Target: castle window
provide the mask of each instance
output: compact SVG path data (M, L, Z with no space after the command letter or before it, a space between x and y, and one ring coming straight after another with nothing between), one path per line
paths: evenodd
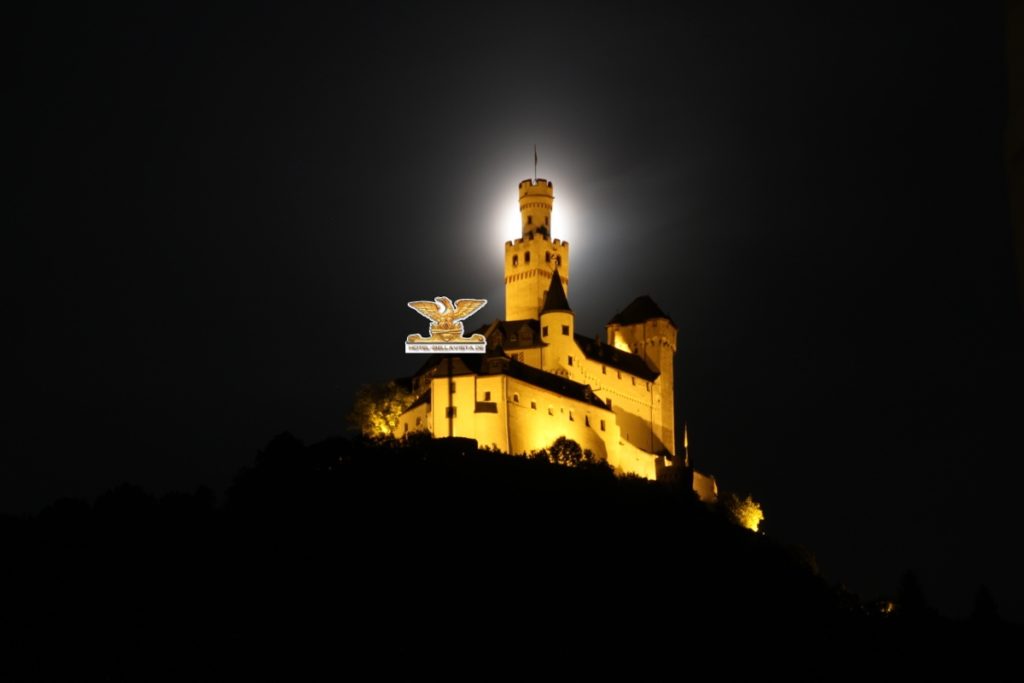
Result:
M528 224L532 224L532 215L530 215L526 218L528 219L527 222Z
M549 406L548 409L548 415L550 416L554 416L553 407Z
M600 429L601 431L605 431L605 420L601 419L603 420L600 420Z
M542 336L548 336L548 326L543 326L542 331Z
M613 399L610 398L606 399L607 405L607 406L610 410L612 406L612 400Z
M527 251L524 255L524 260L526 264L530 263L531 255L529 251Z
M650 382L646 382L646 388L648 392L650 392L651 388Z
M536 402L535 401L531 401L531 409L536 410L537 406Z
M562 334L566 336L570 335L569 334L569 326L567 325L562 325Z
M485 391L484 394L484 401L490 401L491 399L491 392L489 391Z
M571 366L573 365L573 358L570 354L570 356L568 356L568 365Z
M585 425L586 427L590 427L590 422L589 415L585 415Z
M551 259L551 255L550 252L545 252L545 261L546 263L550 263Z
M555 260L556 264L559 266L561 265L561 259L560 255L556 255Z
M621 371L617 371L617 379L621 379Z
M518 393L514 393L512 399L513 397L513 402L518 404L520 400L519 398L519 394Z
M606 366L602 365L601 369L602 373L602 374L606 374Z
M417 427L421 426L421 417L417 417L415 423Z
M574 412L571 408L569 411L569 421L575 421L574 416Z
M631 377L632 385L635 386L636 384L636 379L635 377Z
M512 264L514 267L519 265L518 264L519 259L518 255L513 255Z
M456 417L457 410L457 406L447 406L446 409L446 418L452 418Z

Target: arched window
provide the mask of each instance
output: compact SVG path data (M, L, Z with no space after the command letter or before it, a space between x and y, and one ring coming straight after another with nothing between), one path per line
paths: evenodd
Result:
M525 263L529 264L531 259L530 258L530 252L526 252L524 256L524 259Z
M513 393L513 402L518 404L520 400L519 398L519 394L517 393Z
M560 266L561 264L561 257L560 255L556 255L555 259L556 265Z
M545 261L546 263L550 263L551 259L551 255L550 252L545 252Z
M519 259L518 255L514 255L512 260L512 264L515 268L518 264Z

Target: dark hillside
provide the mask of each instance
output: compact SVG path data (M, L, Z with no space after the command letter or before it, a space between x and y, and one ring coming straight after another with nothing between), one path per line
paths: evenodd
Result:
M765 644L781 633L799 634L840 650L863 638L894 649L907 633L924 633L953 642L983 629L938 619L922 603L886 616L817 576L811 555L735 525L723 511L700 504L686 488L616 477L601 464L571 468L479 450L468 440L412 440L405 444L330 440L307 447L287 433L274 439L251 467L240 472L220 507L207 489L155 499L136 487L121 486L92 503L63 500L31 519L0 519L9 559L6 600L18 664L44 677L103 671L113 679L207 678L245 672L265 674L271 661L293 672L325 657L335 668L378 649L486 644L493 649L559 645L631 657L690 646L694 639ZM986 629L994 648L1010 633L994 621ZM295 645L310 658L293 656Z

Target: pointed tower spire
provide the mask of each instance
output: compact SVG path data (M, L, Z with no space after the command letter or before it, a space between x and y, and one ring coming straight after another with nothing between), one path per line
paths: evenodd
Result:
M572 312L570 307L562 284L560 275L557 267L552 274L551 282L540 314L558 311Z

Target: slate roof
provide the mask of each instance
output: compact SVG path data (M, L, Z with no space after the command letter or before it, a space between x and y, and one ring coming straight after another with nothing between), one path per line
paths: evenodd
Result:
M510 360L505 372L510 376L569 398L608 410L607 405L597 397L589 386L568 379L527 365L518 361Z
M614 368L634 375L648 381L653 381L659 376L660 372L649 365L647 361L640 356L614 347L598 340L592 339L579 334L575 334L575 341L588 359L595 361Z
M498 364L489 364L483 354L435 354L427 366L439 366L435 378L444 378L447 373L447 362L452 362L452 376L471 374L497 374L502 373L568 398L587 403L596 407L607 408L606 404L596 396L589 386L527 365L514 359L504 358ZM429 390L414 402L410 408L429 400Z
M662 318L667 320L675 326L675 324L669 316L663 312L650 296L645 295L636 298L624 309L618 313L610 320L608 324L613 324L628 325L645 322L645 321L656 318Z
M500 319L473 331L485 335L488 340L488 349L500 344L505 351L539 347L545 345L541 338L539 321L530 319L505 321Z
M549 287L541 313L559 311L572 312L567 299L557 268L553 271L550 287Z

